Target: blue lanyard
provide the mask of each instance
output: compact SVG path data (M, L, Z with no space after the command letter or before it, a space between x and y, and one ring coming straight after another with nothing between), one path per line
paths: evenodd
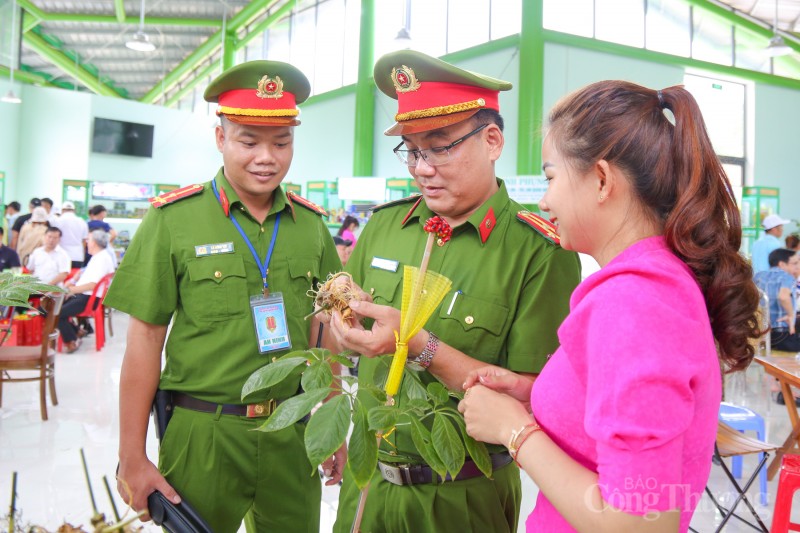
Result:
M232 210L229 217L236 228L247 245L257 265L262 276L263 284L263 292L264 296L268 295L268 285L267 278L269 271L269 265L274 248L278 232L280 217L280 212L276 216L274 228L270 244L263 264L249 238L246 235L239 222L235 218ZM221 202L219 193L217 187L216 180L212 180L212 187L218 202Z

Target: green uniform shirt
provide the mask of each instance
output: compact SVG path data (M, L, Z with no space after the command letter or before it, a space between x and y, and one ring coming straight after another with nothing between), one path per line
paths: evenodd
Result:
M201 193L148 212L127 251L105 299L105 304L152 324L166 325L173 321L166 344L166 362L159 388L183 392L204 400L219 403L240 404L242 386L253 372L288 350L259 354L249 298L262 293L262 276L246 243L224 212L208 181ZM317 280L325 280L329 273L341 271L341 264L328 229L318 214L289 200L280 187L275 191L273 205L263 225L251 216L220 170L215 179L219 189L224 190L229 201L231 216L235 216L263 262L272 238L276 215L282 213L267 279L271 293L282 292L293 351L307 348L310 335L309 323L302 318L313 310L313 301L305 294ZM265 398L281 399L295 394L299 379L265 392ZM202 256L194 247L222 243L233 243L233 252Z
M510 198L502 181L498 180L500 187L465 223L453 229L452 239L441 247L434 245L428 268L449 278L454 284L425 326L447 344L478 360L520 372L539 372L558 345L557 329L569 311L569 297L580 280L580 265L577 255L562 249L515 217L522 207ZM419 266L427 237L423 227L428 218L435 215L422 200L411 214L412 200L378 209L365 227L346 268L361 287L372 295L375 303L401 308L403 265ZM422 461L416 453L407 426L400 426L388 438L396 448L383 443L382 449L398 455L400 460ZM375 369L386 358L360 359L359 380L372 382ZM422 372L423 382L436 381L430 373ZM397 262L396 271L391 267Z

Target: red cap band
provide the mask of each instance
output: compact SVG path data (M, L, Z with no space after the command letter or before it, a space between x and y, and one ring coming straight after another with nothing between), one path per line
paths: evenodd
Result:
M294 94L283 90L280 98L264 98L257 96L257 91L254 89L233 89L220 94L218 98L218 103L221 108L226 108L225 113L229 113L236 114L236 110L257 110L272 111L271 116L296 116L298 113ZM279 113L282 111L287 111L284 113Z
M463 111L462 105L473 103L481 99L485 103L471 107L489 108L499 111L498 91L469 85L441 82L421 82L419 87L416 91L397 92L398 100L398 120L420 118L427 116L443 115ZM406 117L401 116L405 114L413 115Z

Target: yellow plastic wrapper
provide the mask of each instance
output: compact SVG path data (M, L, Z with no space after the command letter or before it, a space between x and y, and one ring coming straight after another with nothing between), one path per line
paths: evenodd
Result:
M446 277L433 271L427 271L420 273L420 269L410 266L405 266L403 276L403 294L402 298L400 331L395 333L397 341L396 348L385 387L385 392L390 396L396 395L399 389L408 354L408 343L421 329L439 305L452 286L452 282Z

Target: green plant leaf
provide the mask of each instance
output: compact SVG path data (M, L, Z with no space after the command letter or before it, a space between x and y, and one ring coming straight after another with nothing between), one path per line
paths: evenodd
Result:
M419 453L428 465L444 479L447 469L445 465L434 448L431 442L431 434L425 426L416 418L410 417L411 423L411 434L412 440Z
M491 479L493 471L491 460L488 450L483 442L478 441L468 435L463 417L458 411L451 413L447 413L459 428L464 441L467 453L479 469L486 477Z
M418 377L412 373L404 372L401 387L401 395L411 400L416 399L427 400L428 396L427 395L426 389L422 384Z
M330 361L338 363L345 367L352 368L356 365L349 358L340 354L330 354L329 357Z
M399 411L396 407L390 406L377 406L370 409L368 413L369 428L376 431L386 432L395 426L399 417Z
M320 389L303 393L293 397L281 403L270 417L257 430L265 432L270 432L280 430L290 426L302 418L311 411L311 409L326 398L329 393L328 389Z
M309 391L323 388L328 389L333 381L333 374L328 363L323 361L315 361L304 371L301 380L302 390Z
M441 458L451 476L455 477L463 466L465 458L465 450L457 431L453 425L444 414L436 413L434 417L433 425L431 433L431 441L433 446Z
M388 377L392 356L387 356L379 358L379 363L375 366L373 374L373 382L375 386L381 389L384 389Z
M306 428L305 437L306 451L310 462L315 468L334 453L344 442L350 426L351 410L349 398L344 395L337 395L326 402L313 414Z
M359 391L369 395L373 398L380 404L385 404L387 400L387 396L384 390L370 384L359 384Z
M406 402L405 407L410 410L413 411L419 415L422 415L432 410L432 406L427 400L415 399Z
M341 381L347 384L351 389L355 386L357 385L358 381L357 377L353 376L343 375L340 376Z
M378 450L378 445L375 432L369 428L366 408L359 401L354 409L353 416L354 427L350 437L348 448L348 464L353 480L360 490L367 485L374 474L377 466Z
M436 405L445 405L449 399L449 395L447 390L441 383L437 382L432 382L427 385L427 393L433 400Z
M281 382L294 372L296 368L308 360L304 357L284 357L257 370L250 376L244 385L242 391L242 400L246 402L252 399L253 395Z

